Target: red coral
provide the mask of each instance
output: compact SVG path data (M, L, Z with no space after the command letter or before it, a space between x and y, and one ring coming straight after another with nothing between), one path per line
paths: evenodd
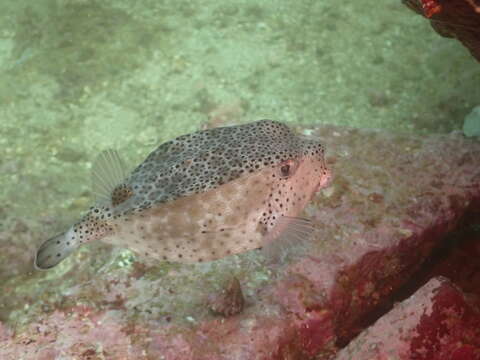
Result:
M480 62L480 4L479 0L403 0L403 3L418 13L430 19L431 25L440 35L458 39L464 46L468 48L473 56Z
M442 10L442 6L439 4L437 0L422 0L422 7L425 15L429 18L433 15L440 12Z

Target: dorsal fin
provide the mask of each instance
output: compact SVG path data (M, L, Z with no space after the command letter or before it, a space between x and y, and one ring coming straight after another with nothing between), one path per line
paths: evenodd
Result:
M92 191L99 202L111 203L113 190L125 181L127 174L126 165L116 150L108 149L99 154L93 164L92 169Z

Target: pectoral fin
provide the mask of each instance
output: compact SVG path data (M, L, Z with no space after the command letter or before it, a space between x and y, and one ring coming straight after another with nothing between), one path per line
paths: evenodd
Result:
M316 229L311 220L303 218L295 217L282 216L278 220L271 232L274 236L271 238L267 238L266 244L262 247L262 251L267 259L273 262L280 262L284 260L286 255L290 253L303 253L307 248L313 237L313 235Z

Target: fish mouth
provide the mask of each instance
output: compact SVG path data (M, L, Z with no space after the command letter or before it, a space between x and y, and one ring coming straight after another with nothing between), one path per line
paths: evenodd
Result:
M326 174L320 176L320 178L318 182L314 191L314 193L318 192L318 191L331 185L333 177L332 171L330 169L326 169Z

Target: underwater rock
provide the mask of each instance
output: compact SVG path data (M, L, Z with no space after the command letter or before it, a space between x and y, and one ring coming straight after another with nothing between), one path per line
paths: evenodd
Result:
M238 314L243 310L244 304L244 299L239 280L234 276L224 287L219 294L213 295L209 300L210 309L215 313L227 317L232 316Z
M463 129L463 133L468 137L472 137L476 136L480 137L480 106L476 106L466 117L464 122Z
M330 359L362 329L362 320L412 277L448 233L462 226L464 218L480 207L480 144L459 134L421 136L332 126L298 129L318 138L327 148L327 162L335 169L332 185L318 193L304 211L303 216L312 219L316 229L311 241L299 250L291 243L291 249L284 249L283 261L271 264L265 261L260 251L252 251L203 264L175 264L162 262L141 272L131 265L132 254L100 244L82 248L51 271L12 275L0 284L1 301L0 318L3 324L0 360L18 359L18 354L25 354L23 359L55 358L49 353L87 355L110 359L226 360L231 359ZM219 285L232 275L239 279L247 306L237 316L223 317L213 314L204 300L219 289ZM40 241L42 236L27 230L23 237ZM24 266L4 259L12 268ZM6 231L1 236L5 239L16 239ZM24 256L24 248L18 246L19 260ZM8 240L3 244L17 250ZM28 263L32 264L34 247ZM13 249L8 257L16 258Z
M373 325L365 330L346 347L339 352L336 360L363 360L388 359L405 360L409 359L428 360L441 360L445 359L462 360L471 360L480 359L480 311L478 298L472 299L463 294L459 289L445 278L438 277L432 279L412 296L406 300L398 304L388 313L381 318Z
M403 3L421 15L429 19L431 26L435 29L437 33L444 37L456 38L469 50L473 57L480 61L480 0L402 0Z

